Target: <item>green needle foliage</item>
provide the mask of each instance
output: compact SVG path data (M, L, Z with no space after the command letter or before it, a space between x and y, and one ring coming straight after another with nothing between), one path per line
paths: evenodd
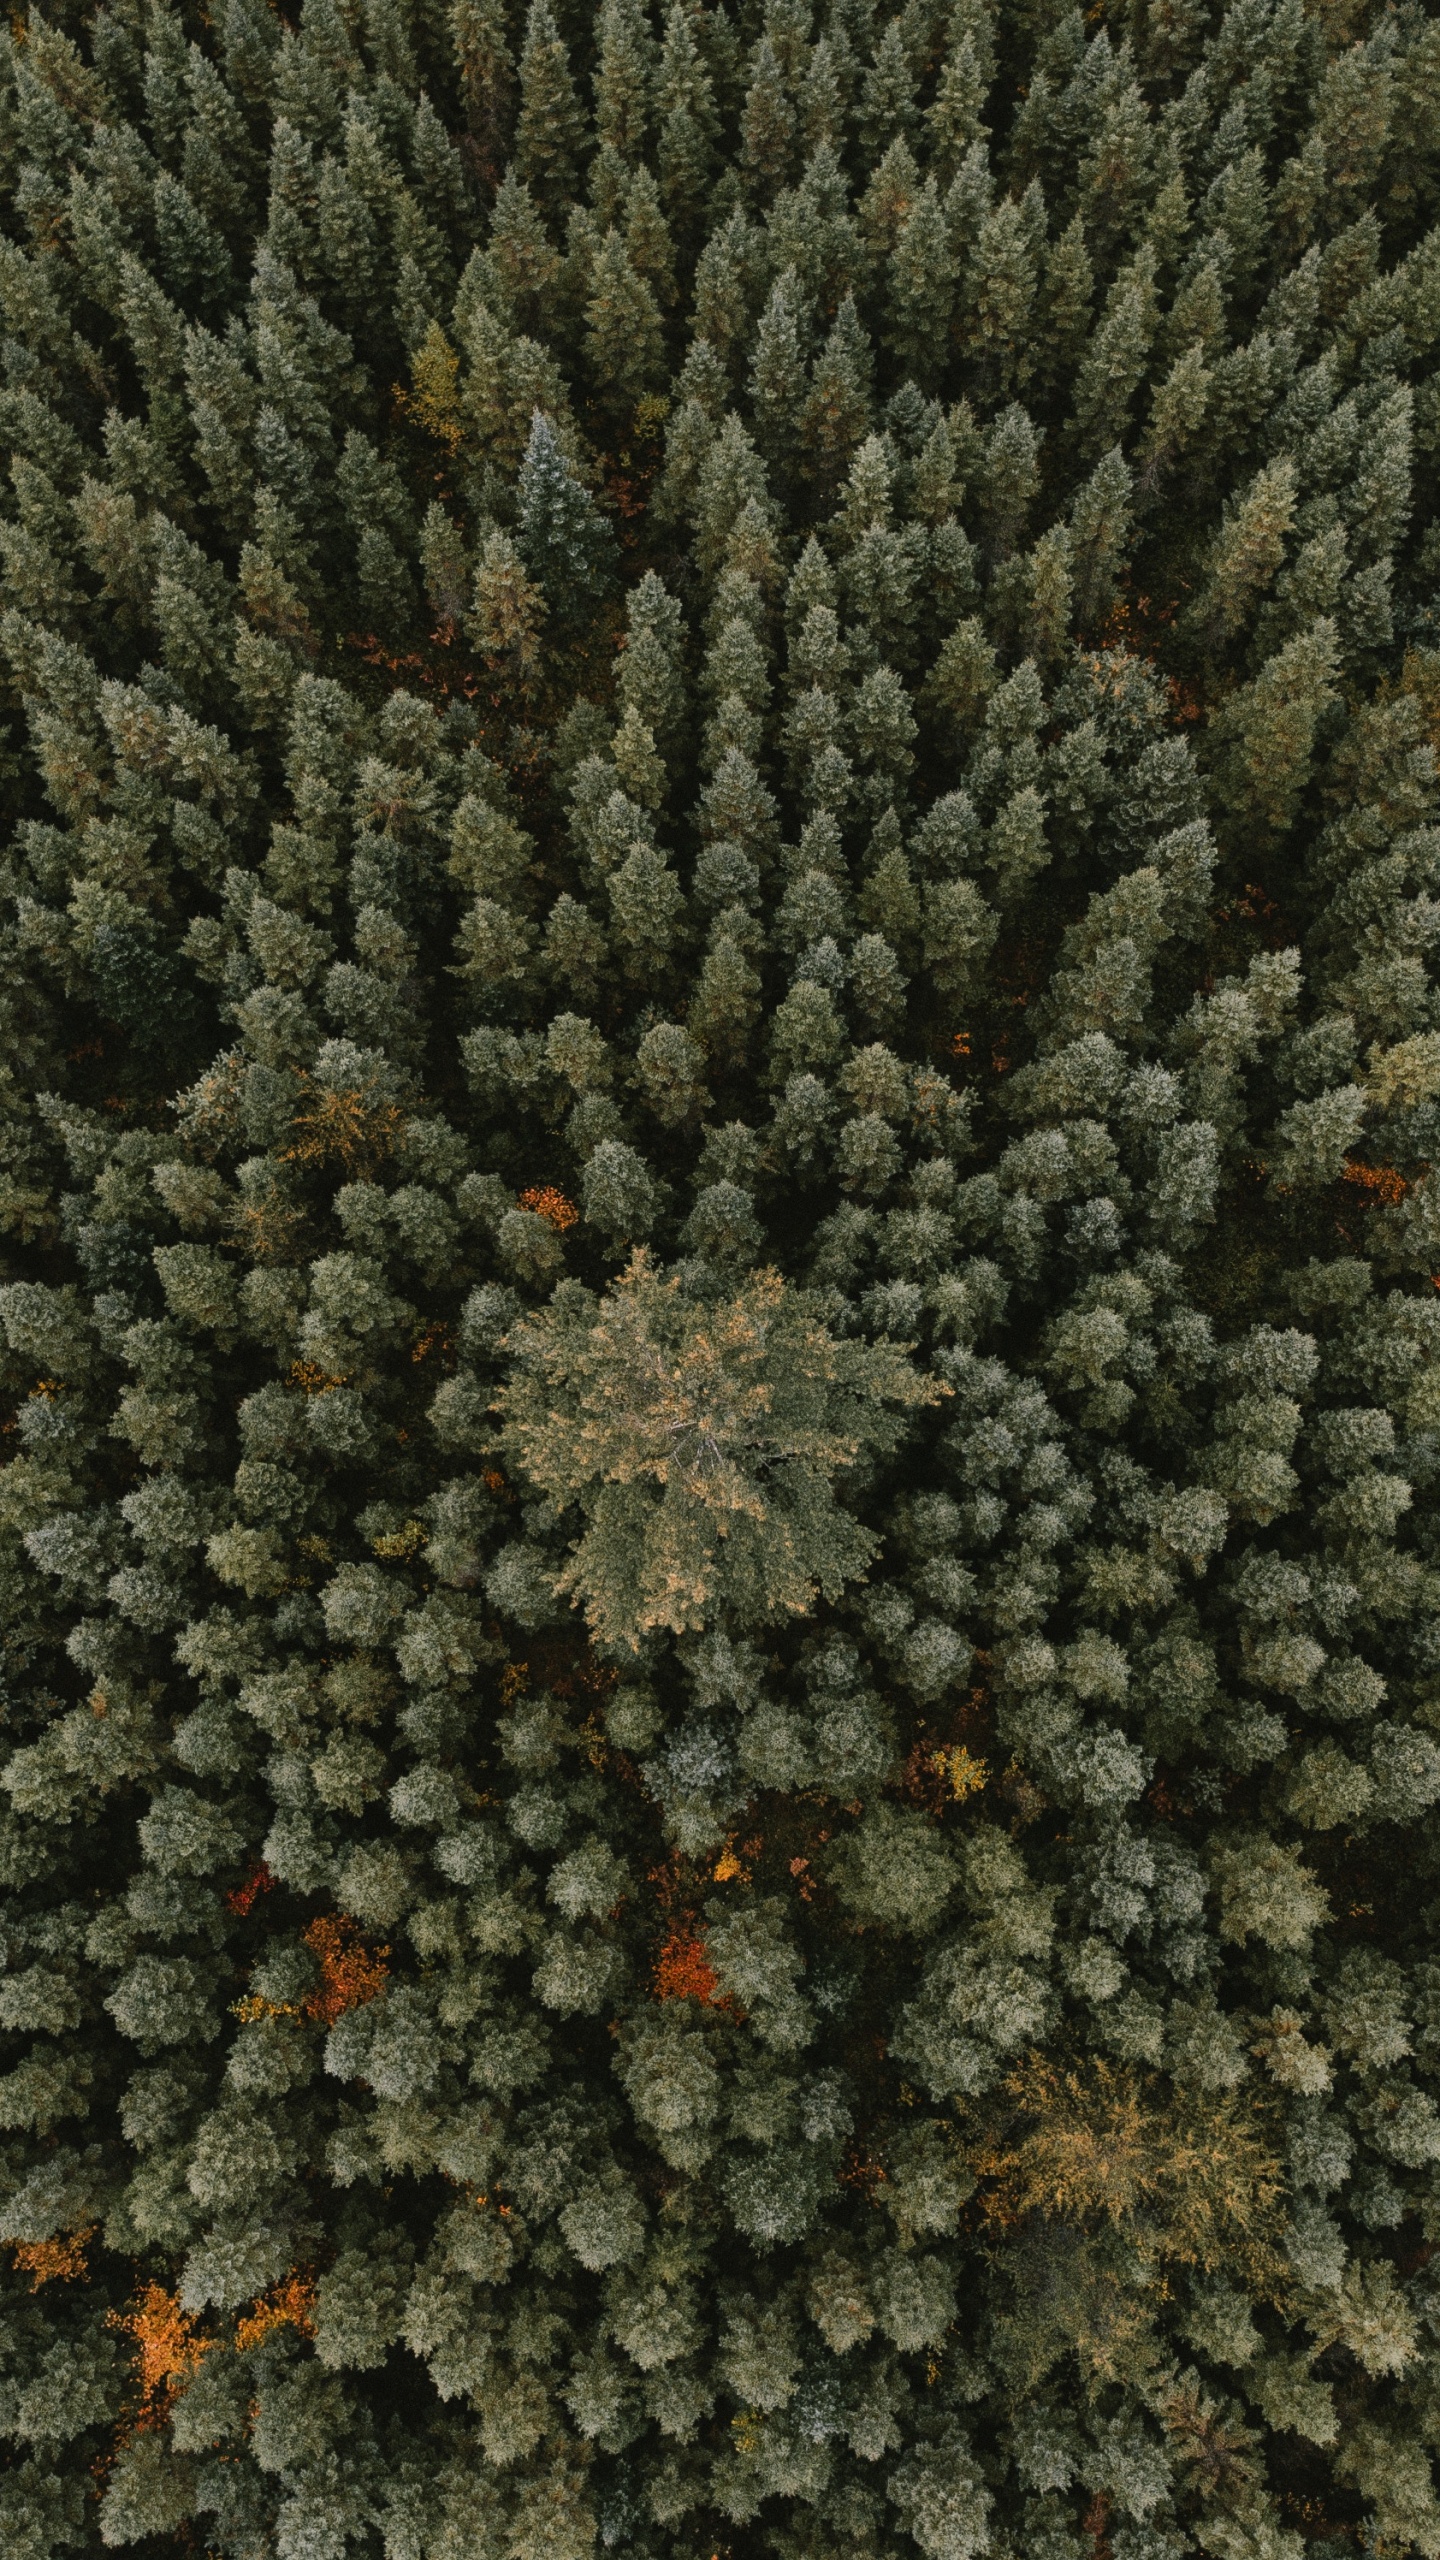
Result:
M913 1372L892 1344L832 1337L772 1268L751 1280L735 1298L697 1297L681 1272L660 1281L641 1252L602 1303L572 1281L506 1339L514 1368L496 1403L509 1417L508 1444L522 1476L549 1498L554 1520L577 1509L587 1524L554 1588L583 1598L589 1624L606 1652L636 1654L648 1635L768 1627L788 1614L807 1616L820 1593L831 1601L874 1560L882 1541L836 1505L830 1479L869 1446L893 1450L897 1435L877 1408L886 1397L911 1408L938 1401L946 1388Z
M592 2560L1440 2560L1440 996L1440 18L1404 0L451 0L45 0L0 40L0 1009L0 2549L8 2560Z

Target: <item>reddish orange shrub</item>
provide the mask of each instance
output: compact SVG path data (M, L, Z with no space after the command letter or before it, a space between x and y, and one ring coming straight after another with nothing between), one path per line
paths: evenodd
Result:
M69 2281L88 2278L87 2245L93 2236L96 2226L92 2224L65 2237L37 2242L12 2244L11 2255L16 2272L30 2275L32 2293L49 2281Z
M1395 1167L1387 1166L1372 1166L1351 1161L1345 1168L1341 1178L1347 1183L1365 1191L1382 1204L1388 1206L1396 1205L1407 1196L1411 1186Z
M137 2429L162 2425L182 2384L188 2382L215 2342L198 2334L193 2320L183 2311L177 2295L171 2295L156 2281L144 2287L133 2310L125 2314L110 2313L107 2325L128 2333L134 2342L134 2361L140 2396L134 2423Z
M344 1914L318 1916L304 1931L304 1941L320 1966L321 1982L303 2003L303 2015L328 2026L346 2012L377 1997L386 1982L389 1947L367 1948L355 1921Z
M293 2272L256 2301L252 2312L237 2323L235 2341L236 2350L243 2352L255 2346L277 2328L288 2326L307 2338L314 2335L315 2288L313 2279L298 2272Z
M718 1989L718 1979L706 1955L702 1938L692 1930L682 1925L673 1930L663 1943L656 1956L653 1979L654 1996L660 1999L694 1998L707 2005L714 2005Z
M558 1232L564 1232L578 1222L578 1211L566 1195L554 1185L529 1188L519 1196L519 1206L539 1215Z
M242 1884L229 1892L225 1898L227 1907L241 1917L248 1916L257 1898L273 1889L274 1878L263 1858L252 1875Z

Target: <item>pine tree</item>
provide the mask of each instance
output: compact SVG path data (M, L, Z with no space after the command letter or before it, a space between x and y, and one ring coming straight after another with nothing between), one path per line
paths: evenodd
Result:
M1318 719L1335 694L1336 635L1333 623L1321 618L1274 655L1254 682L1228 701L1215 727L1226 799L1238 823L1247 821L1271 835L1291 818L1310 772Z
M578 158L585 134L585 119L573 77L569 57L548 0L531 0L519 63L519 104L514 133L515 168L548 212L556 213L575 188Z
M541 632L547 617L547 603L534 582L527 576L516 545L505 535L496 531L487 540L476 571L470 624L478 651L488 664L508 670L524 695L532 689L537 679Z
M989 86L972 36L967 33L944 63L932 103L926 111L935 173L942 185L952 178L971 147L989 140L990 128L983 122L983 110Z
M659 310L652 289L630 262L623 239L612 229L594 260L585 315L585 344L590 373L597 397L607 411L620 416L659 380L663 367L663 334Z
M548 237L539 208L528 186L508 170L495 195L483 268L483 288L488 305L510 326L530 336L542 327L550 308L560 272L560 260Z
M636 172L627 190L625 236L627 256L636 273L650 286L663 310L672 307L676 298L675 255L673 238L661 207L658 191L647 169Z
M594 78L597 135L602 145L608 145L630 164L637 158L644 141L650 117L650 101L654 77L653 44L639 8L623 6L623 0L607 0L599 26L599 58Z
M819 150L839 151L843 145L847 130L846 93L836 49L829 37L822 35L814 45L797 100L801 146L807 162Z
M502 0L453 0L450 20L452 45L464 104L467 131L472 140L482 181L491 189L497 185L507 159L517 93L515 62L508 38L506 11Z
M1076 216L1062 233L1049 244L1044 261L1036 334L1035 365L1041 380L1052 390L1072 379L1091 327L1094 272L1080 217Z
M979 362L1000 390L1010 389L1030 371L1027 350L1028 325L1036 281L1020 209L1008 201L997 206L984 218L971 260L965 288L968 329Z
M506 1408L508 1433L526 1471L553 1502L580 1504L588 1523L564 1586L579 1594L605 1647L633 1651L651 1627L698 1628L715 1615L736 1630L808 1607L815 1588L837 1590L863 1567L873 1549L835 1504L826 1478L894 1430L883 1407L922 1405L936 1395L889 1345L839 1344L770 1273L713 1316L687 1307L640 1255L594 1322L533 1319ZM765 1470L766 1495L752 1489L756 1465ZM614 1395L623 1380L631 1391L625 1403Z
M834 490L871 421L868 377L872 361L851 296L845 297L828 338L815 359L808 388L796 421L799 442L823 488Z
M664 37L655 93L655 109L659 125L657 160L662 198L672 219L688 229L699 222L706 184L712 168L718 122L711 74L701 54L690 19L679 0L673 0L665 19Z
M1270 583L1284 556L1286 538L1293 523L1297 490L1294 466L1288 456L1258 474L1243 494L1216 541L1205 583L1191 610L1211 646L1230 641L1249 616L1256 598Z
M1117 575L1125 554L1125 540L1131 508L1132 480L1118 448L1114 448L1100 462L1076 496L1070 519L1070 565L1075 584L1075 608L1080 629L1093 629L1101 622L1114 597Z
M795 134L795 117L773 48L767 36L756 49L742 117L740 166L751 189L764 202L784 184L792 169Z
M527 572L546 598L552 629L584 628L613 580L614 538L587 490L579 483L558 446L552 422L537 410L517 483L519 514L516 545Z
M1073 427L1086 454L1102 450L1125 433L1134 392L1142 376L1154 326L1153 260L1144 251L1116 279L1084 353L1074 391Z
M793 268L777 279L759 320L747 388L761 443L773 457L780 458L793 446L807 376L802 336L803 309Z
M895 244L889 272L889 341L914 378L924 387L939 378L947 356L954 287L949 267L946 227L936 184L930 177L917 193Z
M903 39L901 19L892 17L877 45L862 85L858 120L861 145L867 161L879 160L893 141L900 139L913 142L918 122L914 76Z

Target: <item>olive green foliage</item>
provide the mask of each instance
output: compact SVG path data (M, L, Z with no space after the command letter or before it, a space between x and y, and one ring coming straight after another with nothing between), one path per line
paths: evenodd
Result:
M1440 23L1419 0L44 0L0 36L0 2552L215 2560L1440 2560Z
M582 1596L590 1624L606 1648L634 1654L654 1631L698 1632L717 1618L761 1627L835 1597L873 1561L881 1542L836 1506L830 1480L868 1445L894 1439L872 1408L888 1397L909 1407L938 1401L944 1386L916 1375L889 1344L833 1337L772 1269L749 1281L734 1298L697 1297L678 1273L661 1282L641 1252L603 1303L571 1282L506 1338L514 1369L497 1401L521 1475L548 1495L559 1518L578 1507L587 1524L554 1588Z

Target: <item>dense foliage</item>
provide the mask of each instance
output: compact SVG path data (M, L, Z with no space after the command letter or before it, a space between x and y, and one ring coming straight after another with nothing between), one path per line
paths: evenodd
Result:
M1273 2560L1440 2552L1440 1847L1440 791L1440 21L1405 0L655 0L46 0L0 37L3 904L0 1921L0 2547L14 2560L126 2545L234 2560Z

